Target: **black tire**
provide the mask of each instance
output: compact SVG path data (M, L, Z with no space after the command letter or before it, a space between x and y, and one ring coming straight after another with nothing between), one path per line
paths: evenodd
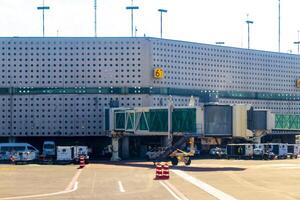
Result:
M185 163L186 166L189 166L191 163L191 158L189 157L187 157L184 163Z
M173 166L174 166L178 165L178 161L177 157L173 157L172 159L171 157L171 162Z

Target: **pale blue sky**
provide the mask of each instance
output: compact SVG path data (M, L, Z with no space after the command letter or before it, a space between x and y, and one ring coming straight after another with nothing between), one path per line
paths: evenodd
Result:
M141 36L145 35L158 38L160 29L158 8L163 8L168 9L168 13L164 17L164 37L170 39L182 40L212 44L218 41L226 42L226 46L247 47L247 26L245 22L247 13L249 13L250 19L255 22L251 27L251 47L257 49L274 51L278 51L278 0L134 0L134 4L141 8L135 13L135 24L138 30L137 36ZM45 0L45 4L51 7L49 11L46 11L46 36L56 36L58 31L59 36L94 36L94 30L93 26L94 20L94 12L93 8L94 0ZM0 0L0 36L42 36L41 18L41 12L35 8L42 4L42 0ZM125 7L131 4L131 0L98 0L98 36L130 36L130 16ZM287 52L291 49L295 54L297 49L293 42L297 40L297 33L300 28L300 0L281 0L282 14L282 27L281 48L282 52Z

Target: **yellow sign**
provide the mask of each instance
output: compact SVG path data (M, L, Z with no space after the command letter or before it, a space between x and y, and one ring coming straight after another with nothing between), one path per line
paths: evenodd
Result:
M162 68L155 68L154 71L154 78L159 79L163 79L164 77L164 72Z
M300 80L299 78L296 82L296 87L299 88L300 88Z

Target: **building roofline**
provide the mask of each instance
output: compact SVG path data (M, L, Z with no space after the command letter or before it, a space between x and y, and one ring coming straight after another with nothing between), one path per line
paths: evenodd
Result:
M225 48L232 49L247 51L257 52L262 53L271 53L279 55L294 56L299 57L299 55L294 53L277 52L273 51L262 50L256 49L252 49L237 47L223 45L211 44L190 41L171 39L164 38L150 37L142 37L144 36L139 37L121 36L122 37L117 36L113 37L109 36L101 37L86 37L88 36L81 37L77 37L61 36L57 37L57 36L44 37L40 36L24 36L26 37L20 36L14 36L12 37L0 37L0 41L2 39L27 39L25 38L32 39L81 39L138 39L155 40L168 41L177 42L181 42L189 44L200 45L205 45L213 47Z

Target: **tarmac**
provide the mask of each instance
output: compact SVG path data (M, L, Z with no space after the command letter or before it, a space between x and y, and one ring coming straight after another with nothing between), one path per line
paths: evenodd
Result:
M300 199L300 159L294 160L252 161L254 160L214 160L207 159L203 160L193 160L191 166L186 166L182 165L174 167L170 166L170 180L154 180L155 174L155 168L152 162L133 162L128 161L116 162L103 162L86 165L83 169L78 169L78 165L18 165L0 164L0 200L27 199L58 199L56 200L74 199L97 200L101 199L112 200L130 200L134 199L147 200L209 200L213 199L228 200L242 199L249 200L257 200L264 199L281 200L285 199L289 200Z

